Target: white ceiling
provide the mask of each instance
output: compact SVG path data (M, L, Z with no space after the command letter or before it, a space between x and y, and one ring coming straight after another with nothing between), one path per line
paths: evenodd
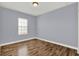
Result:
M0 6L3 7L15 10L26 13L36 16L49 12L62 7L72 4L74 2L39 2L39 6L38 7L34 7L32 6L32 2L0 2Z

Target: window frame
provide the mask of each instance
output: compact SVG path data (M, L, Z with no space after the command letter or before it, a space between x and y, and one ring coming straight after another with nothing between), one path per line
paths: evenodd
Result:
M28 19L24 18L18 18L18 35L27 35L28 33Z

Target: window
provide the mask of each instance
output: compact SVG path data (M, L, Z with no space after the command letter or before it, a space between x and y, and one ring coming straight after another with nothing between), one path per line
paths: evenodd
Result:
M27 19L22 18L18 18L18 33L19 35L23 35L27 34L28 24L28 23Z

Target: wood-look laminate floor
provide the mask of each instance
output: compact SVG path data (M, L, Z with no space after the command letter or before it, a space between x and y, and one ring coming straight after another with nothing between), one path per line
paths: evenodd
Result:
M28 51L28 54L26 55L33 56L78 56L78 55L76 50L65 47L51 43L43 41L37 39L33 39L28 41L22 42L15 44L5 46L4 45L1 49L2 54L0 55L5 56L17 56L18 54L18 52L17 52L19 49L24 48L21 46L23 46L27 47L27 51L20 51L23 53L27 53ZM24 49L22 49L22 50L23 50Z
M31 40L27 42L27 44L29 55L34 56L78 56L77 51L76 50L65 47L58 45L46 42L39 40L38 40L34 39L36 40Z

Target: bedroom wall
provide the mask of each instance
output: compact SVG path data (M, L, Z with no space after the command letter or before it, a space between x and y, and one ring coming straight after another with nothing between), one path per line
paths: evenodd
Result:
M42 38L46 39L50 41L58 42L64 44L75 47L78 47L78 37L77 39L78 33L78 29L77 31L78 27L77 29L78 24L77 26L78 22L77 24L78 19L76 18L78 18L77 13L77 6L78 8L77 3L73 3L75 4L72 4L68 6L58 9L54 11L52 11L48 13L46 13L42 15L38 16L37 23L37 31L38 29L37 33L38 32L37 36L40 38Z
M0 8L0 41L1 43L2 33L1 35L2 31L2 27L1 29L2 23L2 14L1 16L2 12L1 13L2 10Z
M36 24L36 20L35 22L36 18L37 17L30 15L26 14L16 11L5 8L0 7L0 44L11 42L25 39L35 37L35 34L36 30L35 32ZM18 35L18 18L20 17L28 19L28 34L26 35Z

